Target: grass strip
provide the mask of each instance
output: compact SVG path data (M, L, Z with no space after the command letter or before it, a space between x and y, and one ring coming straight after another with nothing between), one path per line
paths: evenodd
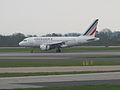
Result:
M120 65L120 61L95 61L89 60L91 61L0 61L0 65L1 69L3 67L45 67L60 66L106 66L104 65L108 66L113 65L113 66L118 65Z
M49 75L58 75L71 74L82 74L95 73L100 73L113 72L120 72L120 70L114 70L112 71L88 71L74 72L43 72L29 73L0 73L0 77L15 77L28 76L36 76Z
M18 89L1 89L4 90L120 90L120 85L114 85L108 84L105 84L101 85L77 85L69 86L55 87L48 87L36 88L32 88Z

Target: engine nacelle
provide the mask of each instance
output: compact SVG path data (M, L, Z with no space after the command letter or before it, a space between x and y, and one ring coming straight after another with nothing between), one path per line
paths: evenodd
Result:
M69 47L66 45L61 45L62 48Z
M40 45L40 49L43 50L50 50L50 45Z

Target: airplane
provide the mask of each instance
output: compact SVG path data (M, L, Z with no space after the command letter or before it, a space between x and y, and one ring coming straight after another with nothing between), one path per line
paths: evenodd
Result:
M86 43L96 41L100 39L96 37L95 38L95 34L97 29L98 19L96 19L83 35L75 37L32 37L26 38L18 44L20 45L18 46L26 47L37 48L41 48L39 49L44 50L48 51L46 50L56 49L56 52L61 52L61 48L73 47L74 46L79 46L83 43Z

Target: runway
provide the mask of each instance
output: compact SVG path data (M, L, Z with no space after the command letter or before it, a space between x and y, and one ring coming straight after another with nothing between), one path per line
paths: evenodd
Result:
M120 58L102 58L106 56L108 57L111 56L120 56L120 52L116 51L107 52L106 50L106 52L100 51L96 52L85 52L69 53L21 53L15 52L17 53L13 52L15 53L0 53L0 61L120 61ZM93 58L95 57L103 57L101 58Z
M93 84L120 84L120 72L112 72L110 73L99 73L83 74L77 74L61 75L57 75L41 76L36 76L20 77L14 77L0 78L0 89L6 89L21 88L34 88L39 87L54 86L60 86L75 85L83 85L90 84L88 85Z
M75 58L71 59L58 59L52 58L54 59L0 59L0 61L36 61L34 62L41 61L120 61L120 58L85 58L73 59Z
M27 56L32 57L87 57L102 56L119 56L120 55L120 51L88 51L86 52L77 52L71 53L73 52L69 53L25 53L21 52L21 53L16 52L12 53L14 52L8 52L2 53L4 52L0 53L0 57L16 56L26 57L24 56L29 57Z

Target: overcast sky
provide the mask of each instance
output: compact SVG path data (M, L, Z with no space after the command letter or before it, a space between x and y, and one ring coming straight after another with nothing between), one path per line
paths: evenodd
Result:
M39 35L49 33L54 33L52 32L59 33L70 33L74 32L78 33L81 32L81 33L85 32L89 25L97 18L99 19L98 31L103 30L101 29L107 28L111 29L113 31L120 30L120 0L0 0L0 34L7 34L18 33L18 32L26 34L35 34Z

